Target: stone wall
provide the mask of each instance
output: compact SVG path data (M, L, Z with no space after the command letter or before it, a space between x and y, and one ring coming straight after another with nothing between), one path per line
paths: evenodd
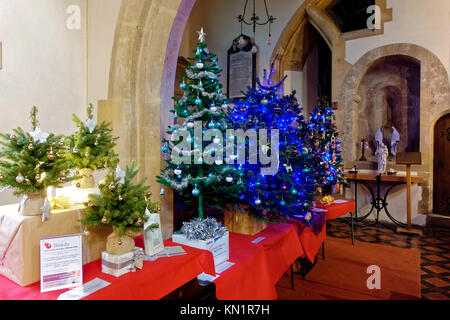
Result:
M408 44L393 44L374 49L365 54L361 59L354 64L344 79L339 99L341 107L336 113L338 118L338 129L341 135L343 150L343 156L346 161L346 167L352 167L359 155L358 127L361 98L358 94L362 80L370 68L386 58L401 55L411 57L420 63L421 72L420 85L420 151L422 155L422 165L413 167L413 171L418 171L425 177L425 182L422 186L422 199L419 206L419 213L428 213L432 211L433 188L433 133L434 125L439 118L450 111L450 91L448 74L440 60L432 53L426 49L416 45ZM393 166L397 171L405 168Z

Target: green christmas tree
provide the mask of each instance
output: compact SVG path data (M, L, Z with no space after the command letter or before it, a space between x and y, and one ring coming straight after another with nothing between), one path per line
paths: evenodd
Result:
M146 213L146 209L150 206L156 205L149 200L151 195L148 191L149 187L144 185L145 179L137 183L133 183L133 178L138 174L139 168L133 160L124 172L118 165L118 160L114 159L109 162L109 172L106 176L103 183L99 184L100 195L90 193L85 216L81 220L82 224L88 226L104 226L113 227L118 237L122 237L125 233L141 233L144 224L148 219Z
M221 71L217 64L216 54L210 53L204 40L205 34L202 29L199 33L200 35L194 57L189 59L195 62L194 66L185 67L187 76L183 80L179 87L185 92L181 99L174 98L176 104L173 111L175 119L183 118L181 125L169 126L167 133L171 136L170 141L166 139L163 140L162 152L167 154L166 167L157 178L158 182L175 190L184 197L187 204L193 205L198 203L199 218L203 220L203 209L204 205L222 208L228 203L232 203L245 188L240 180L241 172L233 166L225 164L223 147L225 138L225 130L231 127L223 110L227 107L226 97L222 91L222 86L219 82L219 75Z
M97 124L93 119L92 104L88 104L87 113L88 119L84 122L79 119L74 113L73 116L73 120L79 130L68 138L68 144L70 148L70 152L67 153L67 159L72 163L74 167L80 169L89 168L94 170L104 168L107 164L108 159L116 158L117 156L112 149L116 146L116 141L119 137L113 137L111 133L112 130L109 123L104 121L100 124Z
M15 195L23 195L31 193L41 192L44 196L47 187L52 186L58 187L74 178L68 178L71 163L65 157L65 150L64 137L60 135L49 134L42 131L38 126L37 115L38 111L36 107L33 107L31 113L32 132L28 132L19 127L13 130L13 134L0 134L0 143L2 147L0 154L0 186L9 187L13 189Z

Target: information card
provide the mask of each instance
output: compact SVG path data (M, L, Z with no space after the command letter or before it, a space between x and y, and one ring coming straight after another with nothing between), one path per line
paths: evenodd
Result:
M82 285L82 238L81 234L70 235L55 237L41 238L40 245L41 292L45 292L62 289L76 287Z

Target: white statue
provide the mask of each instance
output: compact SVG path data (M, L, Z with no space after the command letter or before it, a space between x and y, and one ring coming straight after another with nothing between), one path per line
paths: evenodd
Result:
M377 145L377 149L375 154L378 154L381 144L385 143L385 142L389 144L390 142L390 152L395 158L397 151L398 144L400 141L400 134L397 129L393 126L392 122L389 121L384 125L379 128L375 134L375 140ZM388 147L388 151L389 153L389 149Z
M387 158L389 154L388 147L383 143L382 142L379 146L379 147L376 152L376 154L378 157L378 164L377 175L387 172L386 171Z

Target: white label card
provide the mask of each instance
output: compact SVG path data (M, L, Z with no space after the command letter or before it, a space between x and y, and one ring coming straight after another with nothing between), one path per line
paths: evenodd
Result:
M333 202L333 203L337 204L341 204L349 202L348 200L338 199Z
M216 266L216 273L220 274L221 273L228 269L234 265L235 265L235 263L227 261L224 262Z
M266 238L264 237L259 237L255 239L251 242L255 244L256 244L260 242Z
M93 293L110 285L112 283L110 283L99 278L96 278L92 280L79 287L75 288L60 295L57 300L79 300Z
M83 267L82 252L82 237L80 233L74 235L70 235L55 237L41 238L40 243L40 280L41 292L45 292L81 286L83 277L82 276Z

